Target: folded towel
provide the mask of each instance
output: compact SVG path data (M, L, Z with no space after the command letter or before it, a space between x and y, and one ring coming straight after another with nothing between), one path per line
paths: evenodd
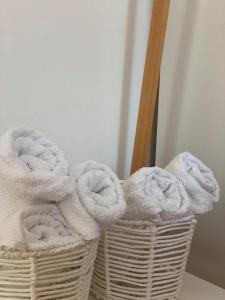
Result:
M0 248L5 247L20 250L25 250L26 248L25 241L22 229L21 222L21 216L22 210L18 210L10 215L4 220L0 220L0 229L1 227L0 234Z
M68 224L67 224L60 211L54 204L41 204L39 205L34 205L24 210L21 215L21 222L27 248L31 250L40 250L46 249L53 248L79 242L83 239L79 234L74 231L72 231Z
M81 235L84 240L90 240L99 238L101 231L100 225L90 216L86 210L82 205L76 191L75 190L73 196L57 203L58 206L67 222L69 223L71 227Z
M115 173L108 167L106 165L98 163L94 161L88 161L75 166L72 170L72 176L75 180L75 184L78 196L82 204L90 215L99 223L103 225L110 225L116 222L124 215L126 208L126 203L123 195L123 191L119 180Z
M126 218L145 219L156 219L160 218L167 219L178 217L187 213L189 206L189 198L182 184L176 177L164 170L158 167L145 167L140 169L128 178L124 183L124 193L127 201L128 207Z
M61 150L54 143L50 141L41 133L29 128L12 128L5 133L0 139L0 220L3 220L12 215L18 210L22 209L32 202L33 199L37 199L54 201L58 201L67 196L72 194L73 190L72 182L68 174L69 170L67 162Z
M80 242L82 239L80 235L70 229L69 225L67 224L60 211L55 204L41 204L37 205L31 205L20 211L18 211L8 218L5 222L1 224L0 241L0 246L2 246L20 250L43 250L63 246L73 243Z
M82 235L84 239L90 239L94 237L98 237L100 233L100 229L110 225L118 221L123 215L126 209L126 203L123 194L122 188L119 180L115 173L106 166L93 161L87 161L76 166L72 169L71 176L74 180L75 190L74 194L70 201L69 199L60 202L59 206L66 220Z
M176 176L183 184L190 198L190 208L193 214L198 214L205 213L213 208L213 203L218 201L219 197L219 187L217 182L212 171L202 162L197 158L187 152L185 152L176 156L169 164L165 169L170 172Z

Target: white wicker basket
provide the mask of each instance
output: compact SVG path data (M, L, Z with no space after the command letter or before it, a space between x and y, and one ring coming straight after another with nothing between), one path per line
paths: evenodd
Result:
M94 262L96 256L98 241L95 240L90 242L83 242L78 245L71 245L64 247L47 251L31 252L22 252L10 250L0 251L0 299L11 300L83 300L88 299L89 288L90 286Z
M116 225L110 227L103 235L100 242L93 275L91 289L92 294L98 299L111 300L142 300L147 299L156 300L177 299L186 265L196 220L192 216L174 221L166 222L154 223L146 221L121 221Z

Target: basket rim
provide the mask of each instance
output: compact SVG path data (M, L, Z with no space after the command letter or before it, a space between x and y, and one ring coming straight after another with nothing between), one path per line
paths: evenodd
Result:
M156 219L155 221L153 220L132 220L123 218L118 222L114 225L140 225L153 226L174 224L182 222L192 221L193 222L197 222L196 219L195 215L192 214L187 216L176 218L177 219L166 220Z
M32 251L34 250L29 250L23 249L25 250L20 250L2 246L1 248L0 246L0 258L2 257L1 256L13 258L29 258L42 256L46 256L63 253L68 252L77 248L88 246L97 242L99 242L98 241L97 237L96 239L88 240L82 240L78 242L74 243L73 243L55 248L46 249L42 250L38 250Z

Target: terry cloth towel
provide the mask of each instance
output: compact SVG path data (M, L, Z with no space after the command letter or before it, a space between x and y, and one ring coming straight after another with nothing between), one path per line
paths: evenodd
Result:
M94 161L88 161L75 166L72 170L72 176L75 181L75 185L78 196L82 204L87 211L99 224L103 225L110 225L116 222L124 215L126 208L126 203L123 195L123 191L119 180L115 173L108 167L106 165L98 163Z
M71 227L81 235L84 240L90 240L99 238L101 231L100 227L96 221L91 217L82 205L76 191L75 190L73 196L57 203L58 206L67 222L69 223Z
M166 170L170 172L176 176L183 184L189 196L190 200L190 208L193 214L198 214L205 213L213 208L213 203L218 201L219 197L219 187L217 182L212 171L202 162L198 158L187 152L185 152L178 155L170 162L166 168Z
M94 161L86 161L72 168L71 176L74 180L75 190L72 200L67 199L59 203L59 206L64 216L69 223L82 235L84 239L91 239L99 236L101 229L117 222L124 214L126 210L126 203L123 194L122 188L119 180L115 173L108 167Z
M56 144L50 141L41 133L32 129L22 127L20 128L13 128L7 131L0 139L0 220L3 221L17 211L24 208L34 200L39 199L46 201L58 201L72 194L73 190L73 185L69 173L68 164L62 151L58 148Z
M123 187L128 206L128 209L126 214L126 218L137 219L158 219L160 218L165 219L176 218L187 213L189 206L189 198L182 184L176 177L164 170L158 167L145 167L140 169L128 178L124 183Z
M31 250L41 250L63 246L73 243L79 242L82 240L81 236L74 231L72 231L67 223L63 217L59 209L53 204L41 204L39 205L33 205L32 207L25 209L21 215L22 230L23 230L27 248Z
M23 211L19 211L15 213L6 220L6 222L1 225L0 240L0 246L21 250L43 250L67 245L73 243L80 242L82 239L80 235L71 230L62 215L60 211L55 204L41 204L37 205L33 205L26 207Z

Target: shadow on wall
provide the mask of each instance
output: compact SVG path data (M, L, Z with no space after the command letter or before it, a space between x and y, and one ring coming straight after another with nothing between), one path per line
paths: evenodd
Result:
M173 116L173 118L167 118L167 132L173 132L173 136L168 134L163 142L163 146L171 150L168 154L167 161L171 158L169 153L174 153L175 140L177 136L178 124L181 113L182 105L182 95L185 88L185 83L188 70L189 60L191 53L191 46L195 28L197 7L199 3L196 1L187 1L185 18L183 20L180 41L181 46L176 61L176 68L174 71L174 80L172 88L169 111L167 112L168 116ZM137 1L133 0L130 0L128 8L126 31L125 56L123 70L123 79L122 88L123 86L121 101L120 126L118 149L117 172L120 178L124 178L125 172L126 150L129 119L130 103L131 82L133 58L134 44L134 34L137 16L136 17L137 5ZM179 88L177 88L177 84L179 84ZM174 106L176 106L176 110L174 110Z
M123 81L122 85L123 89L122 94L120 116L120 130L119 134L118 155L117 172L120 178L124 178L126 150L128 129L129 116L130 104L130 93L131 89L130 84L131 84L132 64L133 60L134 40L134 33L136 21L136 16L137 0L130 0L128 9L126 31L125 54L124 65L123 70Z
M220 154L224 152L224 137L223 133L224 123L222 112L224 105L224 86L223 82L224 74L222 61L223 57L224 35L221 25L224 20L222 11L218 14L223 7L222 0L216 6L210 1L183 1L171 1L172 14L169 23L168 46L163 67L165 71L162 75L165 86L161 86L162 96L160 118L162 125L159 129L158 152L160 165L165 166L178 150L183 151L189 149L213 169L221 185L221 199L212 212L198 217L198 223L194 237L187 270L199 277L225 288L225 269L224 208L224 156ZM174 49L174 44L178 44L178 49ZM207 26L211 27L209 32ZM215 100L212 106L212 99ZM170 55L172 59L170 65Z
M179 128L178 123L179 125L183 104L183 99L182 95L184 94L186 80L188 72L190 56L191 56L191 47L195 29L197 12L198 6L198 1L187 1L185 9L185 17L183 20L183 24L178 25L182 27L179 43L180 47L177 58L176 58L173 84L171 88L171 92L169 96L169 101L170 105L168 108L167 115L169 116L167 119L167 123L165 127L168 134L165 135L164 141L162 141L162 145L163 149L170 149L166 155L165 153L165 162L162 162L166 165L171 158L171 154L176 152L175 146Z

